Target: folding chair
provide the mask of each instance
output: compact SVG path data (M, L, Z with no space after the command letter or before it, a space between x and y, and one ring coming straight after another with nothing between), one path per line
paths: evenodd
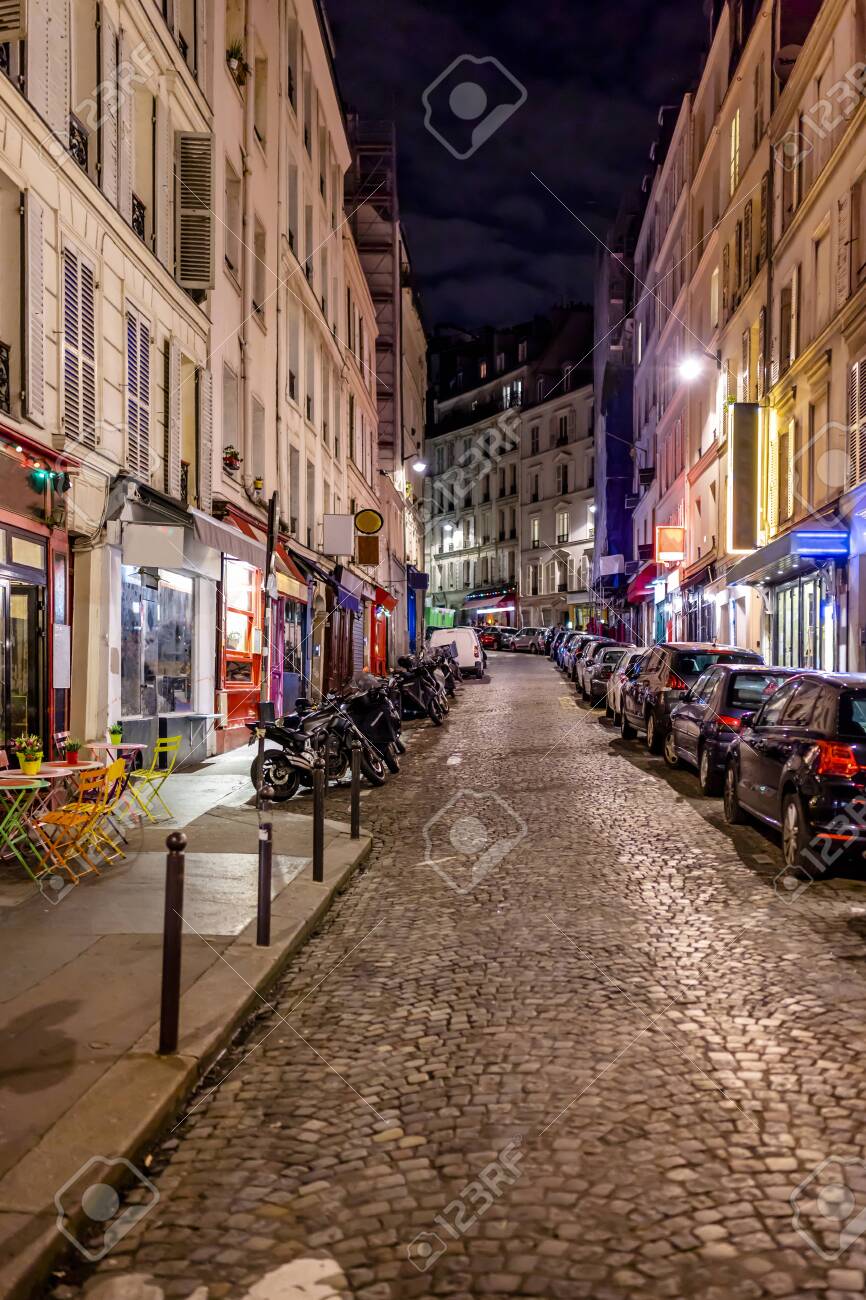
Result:
M161 788L173 771L177 760L181 737L177 736L157 739L149 767L129 773L128 791L151 821L157 821L151 810L155 802L159 802L170 819L173 815L161 795ZM169 759L167 767L159 769L159 760L164 756Z
M105 769L105 782L104 795L99 813L86 833L84 839L86 843L91 844L107 863L125 857L122 848L107 833L105 829L107 823L115 833L120 833L125 842L125 838L118 829L112 817L125 790L126 780L126 765L123 758L118 758Z
M59 761L65 759L66 755L66 748L70 735L70 731L59 731L53 733L52 738L55 758Z
M92 873L100 874L99 869L87 854L84 847L98 818L103 814L107 795L107 775L109 769L103 768L82 772L79 777L75 799L55 810L43 812L36 820L40 840L54 863L75 883L84 875ZM70 864L80 859L86 866L86 871L76 871ZM52 866L46 865L42 874L52 871Z

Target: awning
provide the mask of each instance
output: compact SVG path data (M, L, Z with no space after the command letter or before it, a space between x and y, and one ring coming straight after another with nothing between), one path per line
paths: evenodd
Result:
M232 525L219 521L196 509L190 509L197 538L205 545L228 556L247 563L263 572L266 564L266 549L264 545L243 533Z
M334 577L340 585L360 599L366 599L371 601L375 599L375 586L352 572L343 565L338 565L335 569Z
M626 597L627 602L631 604L654 598L653 585L660 573L660 566L652 560L638 573L628 586Z
M375 603L379 606L391 612L396 608L399 601L382 587L376 586L375 591Z
M466 599L463 603L462 609L472 612L494 612L501 610L514 609L516 597L514 593L498 597L484 596Z
M699 561L683 572L681 586L686 589L710 583L715 576L714 558L703 561Z
M803 527L792 530L740 560L726 571L727 584L772 585L792 580L803 574L814 572L822 561L833 560L846 562L850 552L850 535L842 524L828 527L826 523L823 527Z
M421 571L411 565L407 565L407 581L410 589L421 590L427 590L429 586L429 575L425 572Z

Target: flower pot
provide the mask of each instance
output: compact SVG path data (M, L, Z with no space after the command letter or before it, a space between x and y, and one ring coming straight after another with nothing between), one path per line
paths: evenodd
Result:
M228 58L228 65L232 72L236 72L239 67L239 60L236 58Z
M109 732L109 740L112 745L119 745L122 741L123 738L122 733Z
M41 767L43 759L42 753L26 759L23 755L19 755L19 765L23 773L28 776L37 776Z
M78 765L79 759L79 751L67 751L65 756L67 765L74 766Z

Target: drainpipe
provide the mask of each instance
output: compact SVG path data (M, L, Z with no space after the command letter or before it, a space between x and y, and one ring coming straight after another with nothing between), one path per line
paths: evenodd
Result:
M243 189L243 209L242 222L244 275L242 279L242 300L239 340L241 354L240 377L240 417L242 421L242 439L245 469L242 480L248 496L252 487L252 475L250 469L252 458L251 396L249 391L247 359L248 323L252 308L252 292L254 269L254 242L254 223L252 213L251 174L251 158L252 112L254 100L254 89L248 74L244 97L242 155ZM244 58L249 63L252 47L251 4L247 4L245 11L244 42Z

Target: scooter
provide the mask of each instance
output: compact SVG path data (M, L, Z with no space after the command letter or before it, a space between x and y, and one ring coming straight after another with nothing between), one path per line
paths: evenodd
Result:
M344 780L351 767L351 743L354 736L361 741L361 771L372 785L382 785L386 779L387 771L383 757L362 732L348 713L344 701L328 696L320 709L312 710L306 698L300 696L296 703L296 712L277 723L247 722L251 745L263 735L267 747L261 760L258 755L251 765L250 778L257 790L269 787L272 792L268 797L276 801L285 801L294 796L301 784L311 786L317 760L325 761L327 780L334 781Z
M388 681L368 674L361 674L357 680L361 689L346 698L346 708L354 723L379 753L390 771L395 774L401 771L397 752L406 752L400 740L401 726L400 713L393 700Z

